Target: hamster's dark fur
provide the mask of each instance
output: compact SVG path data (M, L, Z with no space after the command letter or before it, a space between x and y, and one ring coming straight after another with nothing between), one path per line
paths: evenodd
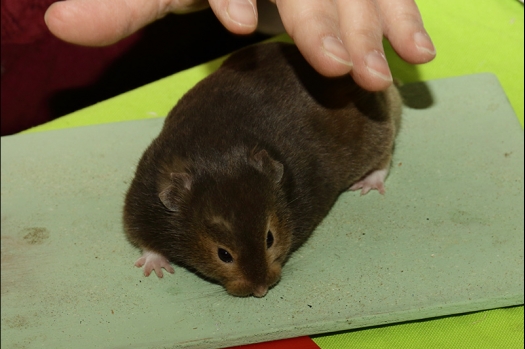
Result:
M165 120L161 133L146 150L138 165L135 177L126 196L124 210L124 225L129 240L143 250L144 254L135 265L144 266L146 276L153 270L162 277L161 267L174 272L168 261L187 267L222 284L230 294L240 296L252 295L261 297L279 280L282 266L293 251L300 247L330 210L340 193L348 189L377 190L383 192L383 181L387 174L401 113L401 99L394 85L383 92L368 92L357 86L350 76L335 78L325 78L312 69L293 44L272 43L248 47L230 56L217 71L200 82L181 98Z

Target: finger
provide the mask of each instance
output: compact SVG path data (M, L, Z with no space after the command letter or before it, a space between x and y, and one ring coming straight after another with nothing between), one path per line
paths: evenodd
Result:
M340 31L342 35L341 39L349 53L354 66L351 74L357 84L368 90L375 91L382 90L388 87L392 82L392 77L384 53L382 42L382 24L379 17L380 13L374 1L366 0L355 0L351 1L337 1L336 3L339 16Z
M384 33L387 38L398 55L406 61L413 64L426 63L433 59L436 54L435 48L423 25L422 19L416 4L413 0L379 0L378 3L383 19Z
M219 21L231 32L237 34L250 34L257 28L257 13L256 0L209 0L209 4Z
M67 42L88 46L103 46L112 44L130 35L139 29L170 12L187 12L193 9L203 8L203 0L192 1L188 0L114 0L110 1L96 0L69 0L53 3L47 10L44 19L50 31L59 38Z
M326 76L339 76L348 73L352 68L352 62L349 55L342 42L337 24L338 22L338 17L335 6L329 1L307 0L277 0L276 3L284 26L287 32L291 37L307 61L320 73Z

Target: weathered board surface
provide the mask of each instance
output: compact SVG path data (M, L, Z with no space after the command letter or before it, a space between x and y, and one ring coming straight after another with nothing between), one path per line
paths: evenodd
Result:
M284 269L282 281L263 298L237 298L227 295L220 286L209 283L181 268L160 280L153 276L146 279L133 263L140 253L125 240L121 222L122 201L141 153L161 129L163 119L144 120L4 137L1 141L1 346L7 348L71 348L72 342L76 348L212 348L424 318L511 305L523 304L524 168L524 134L495 76L482 74L409 85L402 87L407 101L385 197L373 192L361 198L358 193L345 193L309 241L294 255Z

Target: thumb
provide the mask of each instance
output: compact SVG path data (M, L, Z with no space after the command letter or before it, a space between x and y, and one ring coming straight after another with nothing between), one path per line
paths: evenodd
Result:
M54 3L47 9L44 19L50 31L59 38L67 42L87 46L103 46L112 44L130 35L150 23L164 16L170 12L189 12L207 7L207 1L198 0L185 2L189 5L180 5L181 1L151 0L114 0L110 1L98 0L69 0Z

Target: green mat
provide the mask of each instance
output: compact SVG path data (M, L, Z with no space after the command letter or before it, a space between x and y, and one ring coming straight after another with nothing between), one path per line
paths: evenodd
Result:
M220 286L209 283L181 268L161 280L154 277L146 278L132 264L140 253L126 242L120 220L123 196L141 152L158 133L164 120L158 119L101 125L2 138L2 308L2 347L69 348L73 340L76 348L182 348L212 348L405 321L492 308L523 304L523 132L495 76L484 74L403 86L403 93L410 107L406 107L385 197L375 193L360 197L358 193L345 193L308 242L290 260L283 270L283 280L262 299L230 297Z

